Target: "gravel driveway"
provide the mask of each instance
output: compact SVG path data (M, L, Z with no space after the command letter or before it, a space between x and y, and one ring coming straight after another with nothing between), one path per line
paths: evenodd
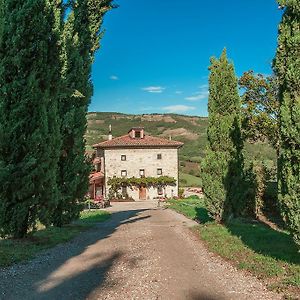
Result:
M80 235L71 242L46 251L30 262L13 266L9 268L0 269L0 299L49 299L53 300L106 299L163 299L167 300L196 299L218 300L229 299L280 299L279 295L270 292L255 278L240 271L208 252L201 242L190 232L189 227L194 226L194 222L170 210L156 207L156 202L136 202L134 203L116 203L108 210L113 212L112 218L93 229Z

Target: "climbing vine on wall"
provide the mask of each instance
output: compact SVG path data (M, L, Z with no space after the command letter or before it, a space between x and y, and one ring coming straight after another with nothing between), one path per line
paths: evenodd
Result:
M172 177L166 176L162 176L158 177L144 177L138 178L134 177L128 178L123 178L117 177L109 178L108 183L110 187L109 194L112 195L116 195L121 187L128 187L132 189L134 187L144 187L148 188L153 187L153 188L170 186L176 186L176 179Z

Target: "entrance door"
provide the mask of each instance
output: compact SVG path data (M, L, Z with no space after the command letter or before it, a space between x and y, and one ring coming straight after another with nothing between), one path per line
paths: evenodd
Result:
M146 200L146 188L144 187L140 187L139 190L139 200Z

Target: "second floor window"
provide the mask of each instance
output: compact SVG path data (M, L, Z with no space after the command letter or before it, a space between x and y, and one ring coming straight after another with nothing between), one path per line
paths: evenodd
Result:
M157 170L157 175L162 175L162 169L160 168L158 169Z
M126 177L127 175L127 170L122 170L121 173L121 177Z
M126 155L121 155L121 161L126 161Z
M144 169L140 169L140 175L141 177L145 177L145 170Z
M141 138L141 132L139 131L135 131L135 138Z
M162 154L157 154L157 159L162 159Z

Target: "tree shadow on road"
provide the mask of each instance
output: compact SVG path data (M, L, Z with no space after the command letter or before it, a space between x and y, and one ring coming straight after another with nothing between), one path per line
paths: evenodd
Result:
M187 298L187 300L222 300L225 298L218 296L220 295L214 295L206 293L192 292L190 292Z
M89 251L91 246L108 238L117 230L119 226L136 222L149 218L151 216L140 216L138 215L148 209L140 209L113 213L111 219L98 225L92 229L83 233L68 243L59 245L38 256L35 260L24 265L16 265L14 267L18 273L6 276L6 280L0 283L1 297L4 296L4 299L62 299L66 300L70 299L86 299L96 288L100 288L104 285L110 285L115 283L107 282L107 275L112 266L125 254L115 249L108 250L100 248L99 252ZM29 271L25 273L27 264ZM76 264L75 269L73 264Z

